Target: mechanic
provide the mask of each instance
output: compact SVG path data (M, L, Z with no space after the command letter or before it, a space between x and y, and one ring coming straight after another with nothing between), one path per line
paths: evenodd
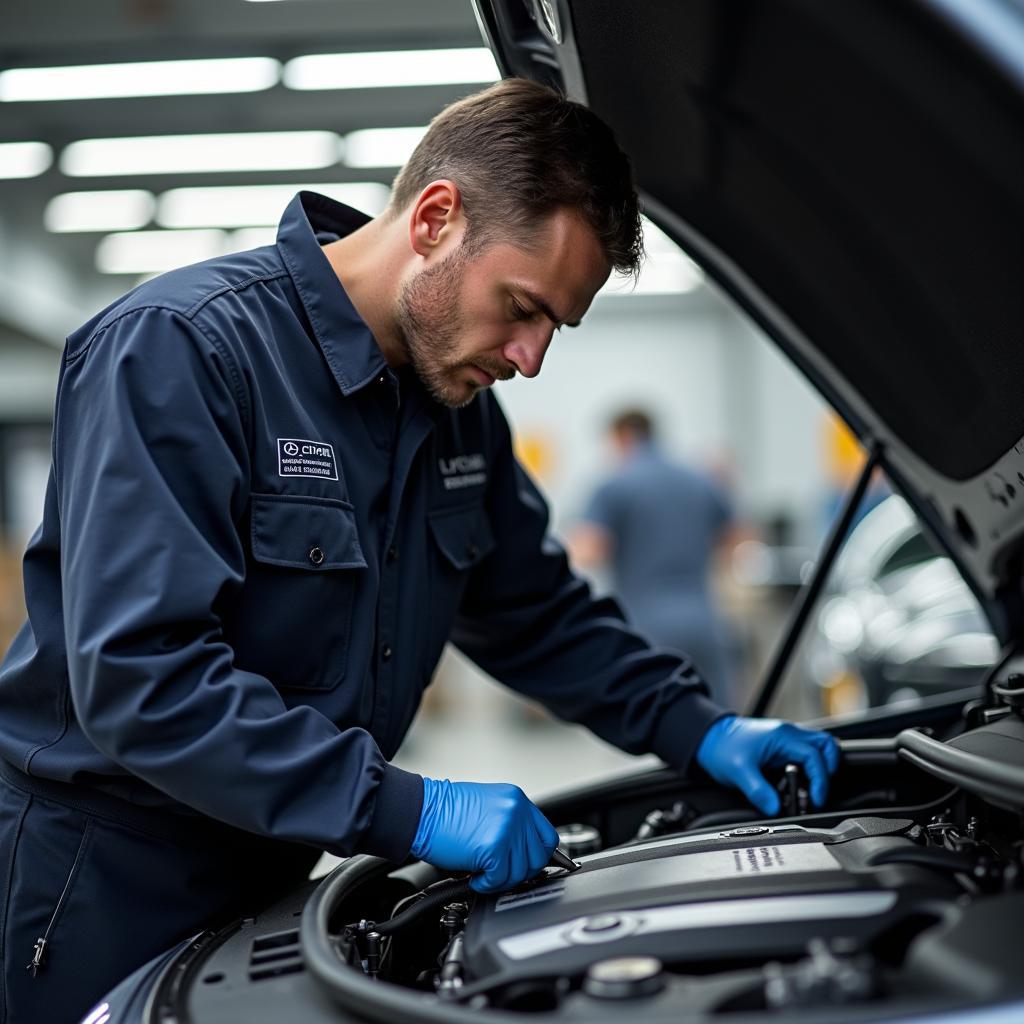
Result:
M573 564L583 570L610 566L613 594L622 603L629 622L654 644L687 652L709 686L712 699L725 707L735 707L730 636L709 588L709 567L716 550L724 547L734 517L721 488L706 474L669 458L658 442L652 417L644 408L621 409L610 421L607 431L615 466L593 491L579 520L569 532L566 546Z
M411 853L446 870L471 872L481 892L509 888L543 868L558 840L554 829L516 786L428 780L390 765L449 637L488 673L630 752L654 752L682 770L698 764L717 781L737 786L768 815L778 799L759 769L791 760L803 764L820 805L838 754L833 738L785 723L732 717L712 702L690 661L648 645L626 626L614 601L595 601L549 536L546 503L513 457L509 426L488 387L495 379L536 375L556 329L577 324L611 270L634 272L642 251L638 207L628 162L605 125L587 109L526 81L505 81L439 114L394 185L389 208L374 221L316 194L300 193L284 212L276 245L221 258L152 279L95 316L67 340L58 386L52 464L42 522L24 558L27 617L0 670L0 863L4 871L3 972L5 1017L12 1024L71 1021L127 973L190 934L305 881L320 852L369 853L399 861Z

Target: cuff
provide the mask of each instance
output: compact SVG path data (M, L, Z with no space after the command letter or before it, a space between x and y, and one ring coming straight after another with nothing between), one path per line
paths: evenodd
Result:
M420 820L423 798L423 781L421 776L387 764L377 789L370 826L361 839L358 852L378 856L400 864L407 858Z
M650 749L670 765L688 774L696 765L695 756L700 743L710 726L717 720L735 713L717 704L699 692L689 691L667 709L659 719Z

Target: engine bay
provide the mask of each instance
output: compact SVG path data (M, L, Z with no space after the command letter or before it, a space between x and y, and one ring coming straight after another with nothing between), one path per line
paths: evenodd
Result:
M907 817L852 816L830 828L786 824L750 826L641 842L581 857L577 872L550 871L545 878L500 895L446 903L435 917L451 935L437 953L438 970L419 972L416 985L430 984L456 1017L456 1006L495 1008L529 1014L558 1012L572 1019L612 1019L628 1004L656 1018L679 1019L682 1012L701 1017L761 1010L820 1010L910 1000L947 1004L974 991L979 975L963 957L969 948L990 973L1001 962L1011 977L1014 942L1003 942L993 958L991 934L1018 934L1024 908L1024 892L1004 893L1012 869L973 827L973 837L939 814L923 825ZM960 959L961 971L949 974L952 959ZM358 926L350 934L354 949L359 946Z
M834 829L810 829L797 825L741 827L712 834L653 841L582 858L580 871L480 903L466 921L464 955L470 973L503 984L534 975L540 962L546 971L568 976L584 974L596 958L653 956L685 973L756 959L790 960L802 956L813 939L862 950L915 915L927 915L937 902L957 896L955 882L904 859L916 844L906 834L919 829L910 819L849 818Z
M500 895L463 895L444 903L432 924L441 932L434 963L412 976L391 970L391 982L433 991L455 1020L460 1006L470 1014L487 1009L595 1020L618 1016L627 1005L651 1019L703 1018L780 1011L814 1013L863 1010L869 1018L881 1008L949 1006L981 994L994 998L1016 984L1013 964L1024 904L1020 880L1021 835L1012 784L1003 790L1002 807L993 806L991 790L968 778L919 804L866 813L809 815L800 773L790 765L777 781L789 819L694 828L702 820L681 802L650 812L631 841L605 846L599 829L582 821L561 825L563 846L574 851L576 871L549 868L543 876ZM908 775L906 762L914 760L940 791L954 772L940 764L951 752L983 752L1011 771L1024 744L1024 721L1017 714L1004 714L943 744L921 733L940 755L931 773L911 734L874 749L878 759L894 756L899 774ZM339 945L354 968L387 980L387 964L410 958L399 951L403 928L388 927L385 935L365 919L346 928ZM862 753L862 775L870 776L871 744ZM845 749L851 771L858 758L856 742ZM430 941L421 933L415 942L419 948Z
M198 1024L221 1019L226 1008L250 1021L294 1019L312 1024L349 1020L459 1022L610 1020L629 1012L644 1021L762 1021L769 1019L846 1022L880 1020L1024 998L1024 979L1018 965L1024 918L1024 827L1024 718L1014 709L973 709L956 722L907 728L888 738L843 739L843 758L826 807L812 812L798 771L785 769L777 779L785 816L763 821L727 791L664 771L639 775L570 795L545 807L576 867L554 868L508 892L484 895L418 861L399 866L369 857L351 857L326 878L197 945L178 965L179 986L161 983L154 1004ZM183 989L181 977L202 980Z

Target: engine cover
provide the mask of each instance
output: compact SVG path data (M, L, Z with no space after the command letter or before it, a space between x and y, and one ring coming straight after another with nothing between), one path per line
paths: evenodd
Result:
M509 894L478 900L465 928L465 961L470 978L496 980L579 973L596 960L622 956L654 956L681 969L699 970L702 962L745 963L801 956L812 937L845 937L861 947L931 901L956 895L955 887L934 872L901 863L872 867L868 861L892 848L913 844L904 834L914 825L910 820L866 817L849 819L832 829L814 829L793 825L751 827L658 839L580 858L582 868L575 873L528 883Z

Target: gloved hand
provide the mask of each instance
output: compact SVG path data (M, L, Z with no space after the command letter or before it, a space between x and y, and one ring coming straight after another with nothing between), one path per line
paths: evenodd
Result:
M502 891L536 875L545 867L558 843L558 832L516 785L440 781L424 778L423 805L418 829L412 845L413 855L435 866L447 869L467 870L476 874L469 884L478 892Z
M828 733L809 730L785 721L742 717L731 715L715 721L707 731L698 748L696 758L699 765L718 782L738 787L763 814L770 816L779 812L779 795L759 771L765 767L781 767L790 762L802 765L810 784L810 798L816 807L821 807L827 794L829 778L839 764L839 743Z

